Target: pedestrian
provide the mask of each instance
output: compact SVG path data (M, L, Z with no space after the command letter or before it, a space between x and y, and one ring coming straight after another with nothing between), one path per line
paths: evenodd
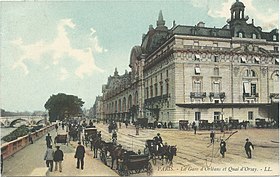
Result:
M52 142L52 139L50 133L48 133L48 135L46 137L46 143L47 147L51 146Z
M62 130L64 130L64 122L62 122Z
M136 127L136 135L139 135L139 124L137 122Z
M192 123L192 127L194 130L194 134L196 134L197 128L197 126L195 122Z
M84 167L84 163L85 149L83 145L81 145L81 142L78 142L78 145L76 149L75 156L73 157L77 158L77 164L76 168L79 169L80 167L81 164L81 168L83 171Z
M55 124L56 133L58 130L58 126L59 125Z
M126 129L128 126L128 121L126 121L125 123Z
M224 158L226 150L226 142L222 139L221 138L220 147L220 152L223 158Z
M141 150L139 149L137 153L139 155L141 155Z
M213 130L211 130L210 136L211 140L210 143L214 143L215 134Z
M47 149L44 156L44 160L46 161L47 168L48 166L51 173L53 169L53 162L54 154L54 150L52 149L52 145L50 145Z
M119 121L119 127L121 130L121 121Z
M29 141L32 145L33 143L33 141L31 133L29 133L28 136Z
M248 138L246 140L245 146L244 146L247 156L249 159L253 157L252 156L251 150L255 149L254 148L253 144L250 142Z
M56 146L57 149L54 153L55 170L56 172L58 167L56 166L59 166L59 171L62 172L62 163L64 155L62 149L61 151L59 146Z

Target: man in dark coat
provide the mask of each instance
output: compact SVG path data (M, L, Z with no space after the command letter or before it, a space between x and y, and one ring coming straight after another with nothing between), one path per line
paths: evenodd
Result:
M214 143L214 139L215 135L214 131L212 130L210 134L211 142L212 143Z
M52 142L52 139L50 133L48 133L48 135L46 137L46 142L48 148L51 144Z
M252 158L251 150L255 148L254 147L252 143L250 142L248 138L247 137L246 142L244 147L248 158Z
M64 155L62 149L61 151L59 146L56 146L57 149L54 153L55 170L56 172L57 170L57 166L59 166L59 171L62 172L62 165L63 157Z
M78 145L76 149L75 158L77 158L77 167L75 168L79 169L81 163L81 168L83 171L84 165L84 159L85 149L83 145L81 145L81 142L78 142Z
M226 150L226 142L222 139L221 138L220 147L220 152L223 158L224 158Z

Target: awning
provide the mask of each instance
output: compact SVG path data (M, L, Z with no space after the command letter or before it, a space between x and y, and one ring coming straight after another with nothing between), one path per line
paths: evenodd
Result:
M246 58L245 57L241 57L241 61L245 63L246 63Z
M196 74L200 74L201 72L200 68L198 66L197 68L196 66L195 71Z
M200 59L200 55L198 54L196 54L195 57L196 59Z
M259 57L255 57L255 61L259 62L260 61Z
M244 82L243 85L244 89L244 93L249 93L250 95L250 84L248 82Z

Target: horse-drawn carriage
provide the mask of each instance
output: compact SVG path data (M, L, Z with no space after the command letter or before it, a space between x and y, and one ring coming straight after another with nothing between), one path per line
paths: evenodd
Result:
M175 146L167 145L166 143L165 145L161 144L160 145L156 145L155 140L146 140L146 146L148 147L151 157L153 164L156 165L157 159L162 159L162 165L165 158L167 164L169 162L171 165L174 155L176 156L177 149L175 144Z
M84 138L85 144L87 147L87 144L91 143L89 142L94 140L93 139L97 137L97 129L95 128L85 128L84 131Z
M135 174L147 172L147 176L148 176L152 175L153 171L151 163L149 161L149 156L147 155L126 155L126 153L125 152L124 158L122 162L120 162L120 167L119 165L118 171L121 176L128 176L131 174Z
M60 143L69 145L68 144L67 137L67 133L63 133L61 134L57 134L57 135L54 140L55 144Z

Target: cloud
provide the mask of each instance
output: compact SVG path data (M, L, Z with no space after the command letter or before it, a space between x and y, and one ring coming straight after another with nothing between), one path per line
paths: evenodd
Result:
M63 67L63 68L60 69L60 75L59 79L62 80L64 80L68 78L69 76L69 74L67 70Z
M275 28L278 28L278 19L279 17L278 10L274 10L270 8L263 11L257 8L254 4L255 3L262 3L261 1L251 0L242 0L245 6L245 15L247 15L255 20L256 24L258 24L265 30L271 30ZM192 5L195 7L205 7L206 4L206 6L208 15L215 18L222 18L226 19L230 18L230 9L232 5L235 1L231 0L216 0L212 1L206 0L191 0ZM278 2L276 5L278 6Z
M51 61L50 65L57 65L61 64L62 59L66 57L70 60L73 59L79 62L80 64L74 72L79 78L83 78L85 74L86 75L90 76L94 71L103 72L103 70L96 66L94 57L93 52L100 53L106 50L100 47L97 37L98 36L90 37L89 40L91 43L90 49L88 48L83 49L73 48L67 33L66 28L75 29L75 25L71 19L63 19L58 22L57 28L57 35L52 42L47 42L42 40L35 42L31 44L24 44L22 38L15 40L10 42L17 46L22 52L22 54L18 60L14 63L13 68L21 68L25 74L30 73L26 64L25 65L26 61L36 62L40 63L44 55L50 55ZM65 67L60 70L61 75L60 80L65 80L69 74ZM46 68L46 66L43 67Z

